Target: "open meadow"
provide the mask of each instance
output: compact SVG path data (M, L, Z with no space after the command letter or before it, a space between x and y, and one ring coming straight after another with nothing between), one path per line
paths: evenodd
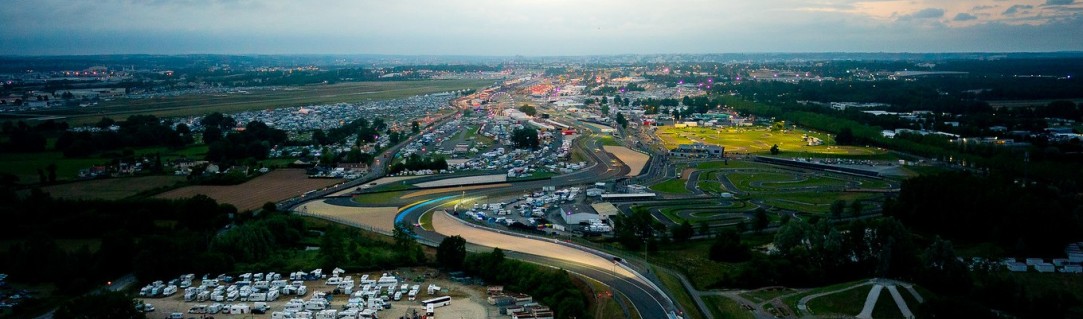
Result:
M463 89L475 89L491 83L487 81L475 80L428 80L424 81L378 82L356 82L288 87L250 89L247 93L219 94L186 94L177 96L142 99L128 99L124 98L103 102L99 106L48 110L20 114L32 118L52 118L65 121L74 126L95 123L103 117L120 119L137 114L148 114L162 117L199 116L214 112L226 113L297 106L346 102L351 103L372 100L391 99Z
M723 128L691 127L679 128L672 126L661 126L655 133L663 142L666 148L673 149L682 144L701 143L711 145L723 146L728 154L768 154L773 145L777 145L784 155L809 156L867 157L883 155L887 153L879 148L853 146L843 146L835 145L831 135L802 129L781 131L773 131L765 127L739 128ZM803 138L804 135L821 139L822 144L810 146Z

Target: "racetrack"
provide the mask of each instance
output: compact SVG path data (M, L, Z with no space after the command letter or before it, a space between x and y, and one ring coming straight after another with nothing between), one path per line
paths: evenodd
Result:
M479 245L498 248L584 264L605 269L613 269L617 274L635 279L635 275L620 267L614 267L612 261L584 251L548 241L528 239L468 226L448 215L443 213L433 213L433 227L435 232L443 234L456 234L463 237L468 242Z
M630 172L626 176L638 176L642 171L649 160L650 156L630 149L622 146L603 146L603 149L607 152L614 155L622 162L630 168Z

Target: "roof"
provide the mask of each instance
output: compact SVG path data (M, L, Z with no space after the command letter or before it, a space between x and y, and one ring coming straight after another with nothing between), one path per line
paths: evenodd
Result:
M600 202L591 204L591 207L600 215L606 218L617 215L619 211L614 205L608 202Z

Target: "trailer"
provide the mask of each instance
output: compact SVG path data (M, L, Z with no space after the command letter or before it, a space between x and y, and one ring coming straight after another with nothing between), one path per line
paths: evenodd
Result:
M443 297L438 297L425 300L421 302L422 305L428 307L431 305L433 307L440 307L450 305L451 301L451 296L441 296Z

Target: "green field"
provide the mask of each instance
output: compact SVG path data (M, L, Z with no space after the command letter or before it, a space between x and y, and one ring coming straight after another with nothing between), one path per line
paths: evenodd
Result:
M660 192L674 194L691 194L685 187L686 180L680 179L671 179L656 184L651 186L650 185L650 189Z
M682 308L686 310L685 318L698 319L706 318L706 316L700 312L693 298L681 283L679 278L665 271L659 271L656 267L652 270L662 283L665 289L672 294L675 300L674 301L681 305Z
M808 302L808 308L811 313L817 315L839 315L854 316L861 312L865 300L871 289L872 285L868 285L856 288L815 298ZM885 291L882 291L880 298L883 299Z
M877 148L853 146L842 146L834 145L833 138L828 134L804 130L772 131L765 127L745 128L719 128L695 127L677 128L673 126L664 126L657 129L656 134L663 142L667 148L672 149L681 144L699 143L723 146L727 153L769 154L772 145L778 145L783 154L788 156L843 157L883 157L887 152ZM810 146L802 139L803 134L819 138L823 141L822 145Z
M481 80L428 80L424 81L382 82L355 82L326 85L311 85L272 89L253 89L249 94L195 94L147 99L119 99L102 103L96 107L37 112L30 114L42 117L53 116L58 117L74 126L97 122L102 117L109 117L119 119L135 114L150 114L160 117L196 116L214 112L230 113L244 111L320 104L401 98L415 95L484 87L492 82Z
M744 297L750 300L757 302L765 302L778 297L785 295L791 294L797 292L793 289L789 288L779 288L777 289L763 289L759 290L751 291L741 294Z
M600 146L601 145L606 146L623 146L612 136L606 135L602 135L595 138L599 141Z
M57 181L76 180L79 170L89 168L93 166L109 164L114 157L122 153L121 149L94 156L74 158L64 157L62 152L56 151L49 151L34 153L24 153L8 152L0 153L0 173L12 174L19 178L19 184L30 184L39 182L38 169L44 169L50 164L57 164ZM165 147L153 147L133 149L132 153L135 157L160 155L163 162L183 158L202 160L209 149L205 144L195 144L184 148L175 150ZM276 159L269 159L259 162L268 167L284 167L293 162L294 158L278 158Z
M904 318L897 304L891 295L889 290L885 287L882 291L873 310L872 317L874 318L893 319L897 318L900 319ZM904 297L909 294L906 290L901 287L898 287L900 295ZM912 309L917 304L907 304Z
M798 302L802 297L824 292L835 291L862 284L867 283L867 280L860 280L848 282L840 283L828 286L811 289L797 294L788 295L782 298L783 302L792 309L799 312L797 306ZM863 290L867 293L871 289L871 285L866 285L866 286L855 288L855 290ZM855 315L860 312L860 307L857 311L853 313ZM864 300L865 296L861 296L862 300Z
M755 317L752 312L743 308L736 302L728 298L721 296L703 296L704 301L707 305L715 318L751 319Z

